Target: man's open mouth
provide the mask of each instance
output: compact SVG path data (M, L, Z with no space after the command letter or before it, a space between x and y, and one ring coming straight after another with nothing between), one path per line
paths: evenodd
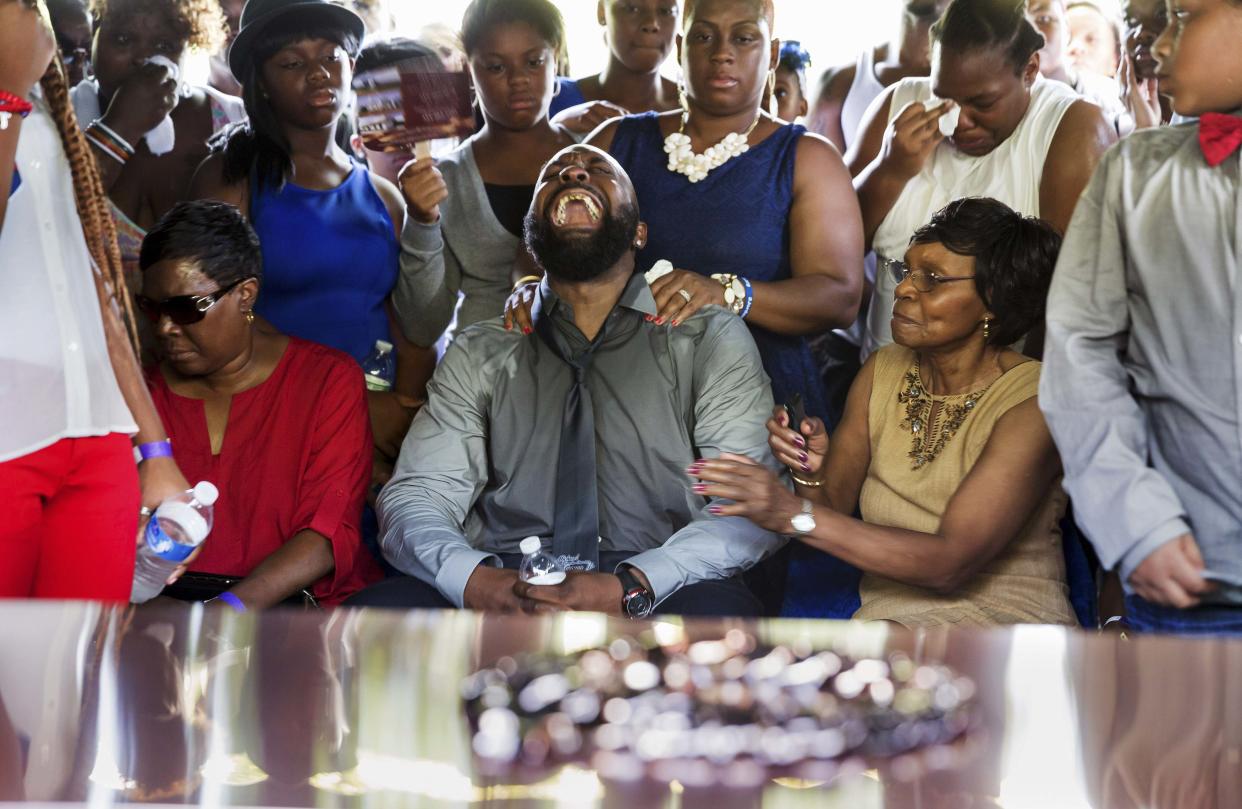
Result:
M601 220L602 211L599 203L593 195L583 190L573 189L562 193L556 198L552 214L552 222L556 227L578 224L597 224Z

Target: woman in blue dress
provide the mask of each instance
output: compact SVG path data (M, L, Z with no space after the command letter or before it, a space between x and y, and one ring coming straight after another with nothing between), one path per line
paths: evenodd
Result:
M376 453L375 482L386 479L434 366L434 352L405 342L389 303L398 276L399 236L406 208L398 190L389 182L358 164L335 143L336 129L349 104L354 60L366 29L354 12L323 0L249 0L242 15L241 28L229 51L229 65L242 86L249 123L225 131L197 172L191 190L191 198L209 198L234 204L245 214L261 240L265 286L255 311L279 331L345 352L361 364L381 340L396 345L397 377L393 391L368 391L368 404Z
M689 0L678 45L685 86L686 110L626 117L606 124L588 140L615 156L632 179L649 233L647 247L638 254L638 270L645 271L662 258L678 268L653 283L660 318L675 327L705 304L730 306L746 319L759 349L778 404L800 393L807 413L826 419L827 405L808 337L853 323L862 295L863 238L859 207L843 159L829 142L797 125L783 124L762 110L762 100L779 61L779 41L774 39L772 0ZM832 558L798 548L786 592L784 612L846 618L857 606L857 572Z
M628 172L637 192L642 216L650 230L647 247L638 254L638 270L645 271L662 258L678 268L653 284L662 319L677 324L708 303L725 306L727 285L713 276L746 278L750 301L745 316L760 350L778 403L800 393L810 414L825 417L826 405L807 337L851 323L860 304L863 253L861 219L850 177L838 153L827 141L800 126L781 123L760 109L765 87L777 64L780 43L771 37L771 3L754 0L701 0L688 3L679 48L686 88L687 110L630 116L607 124L588 141L610 152ZM666 153L672 142L684 148L687 137L691 155L732 155L700 177L692 167L688 175L669 166L678 153ZM745 150L727 148L744 138Z

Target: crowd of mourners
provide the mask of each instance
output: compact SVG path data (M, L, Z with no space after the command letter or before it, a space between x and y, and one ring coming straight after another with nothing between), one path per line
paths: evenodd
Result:
M573 77L563 18L552 0L472 0L459 27L400 30L381 0L0 0L0 597L129 600L141 528L160 504L205 480L219 488L211 534L158 598L244 611L283 605L468 608L482 611L821 617L889 621L906 626L1124 623L1141 632L1242 633L1242 0L904 0L894 38L814 77L806 48L781 36L782 0L598 0L608 59L598 75ZM359 136L353 76L428 60L469 76L476 131L432 150L375 150ZM534 536L568 575L556 585L520 577L522 539ZM396 358L391 384L367 386L362 367L386 343ZM207 86L182 79L192 55L211 60Z

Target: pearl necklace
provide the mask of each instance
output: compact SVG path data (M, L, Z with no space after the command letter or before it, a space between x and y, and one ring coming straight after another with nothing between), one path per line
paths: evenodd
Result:
M706 178L709 172L749 150L748 138L763 117L757 113L755 119L744 133L729 133L724 139L701 154L695 154L692 149L691 138L684 133L688 118L688 113L683 113L679 130L668 135L665 140L664 151L669 155L668 170L685 175L691 183L696 183Z

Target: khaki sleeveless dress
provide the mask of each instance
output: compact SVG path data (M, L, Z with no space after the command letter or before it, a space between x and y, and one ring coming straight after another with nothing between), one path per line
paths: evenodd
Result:
M871 464L861 492L860 506L863 519L869 523L935 534L948 503L981 454L998 420L1011 408L1036 396L1041 364L1033 360L1010 369L989 388L936 458L918 470L912 469L910 431L901 427L906 408L897 401L908 373L915 368L916 354L903 346L891 345L877 351L869 410ZM911 627L956 624L978 626L1024 623L1076 624L1069 600L1059 524L1067 504L1059 476L1051 485L1030 520L1004 550L957 592L947 596L866 573L860 585L861 606L854 618L862 620L889 620ZM932 397L941 401L965 400L965 395Z

